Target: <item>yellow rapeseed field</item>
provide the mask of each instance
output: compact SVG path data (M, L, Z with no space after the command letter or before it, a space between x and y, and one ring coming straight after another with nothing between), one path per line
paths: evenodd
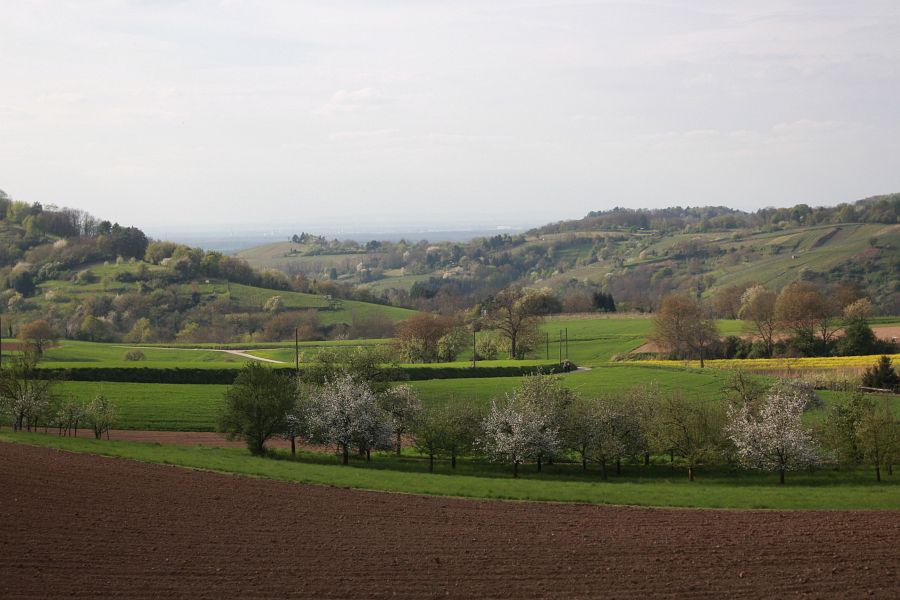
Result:
M879 360L881 355L867 355L863 356L799 358L724 359L705 360L706 367L722 369L744 369L749 371L770 370L806 370L849 369L860 370L872 366ZM665 366L683 365L689 367L699 367L699 360L684 361L666 360L648 360L641 363ZM900 354L888 355L896 365L900 363Z

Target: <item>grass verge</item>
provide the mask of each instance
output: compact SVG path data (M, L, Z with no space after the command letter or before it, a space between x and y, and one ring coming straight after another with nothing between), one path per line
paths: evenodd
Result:
M391 461L404 462L408 466L424 467L422 459L394 458L381 463L382 468L367 468L364 463L345 467L337 464L335 458L327 455L310 455L308 460L276 460L252 457L245 450L62 438L48 435L2 432L0 441L12 442L127 459L300 483L430 495L509 500L574 502L604 504L709 508L770 509L900 509L900 477L891 477L886 483L876 484L866 469L844 472L822 470L816 473L792 473L786 486L778 486L772 474L699 473L699 481L688 483L680 470L672 471L669 477L661 476L662 467L652 468L649 477L617 478L606 482L566 479L574 474L528 474L520 479L488 473L495 465L487 465L486 475L435 473L390 468Z

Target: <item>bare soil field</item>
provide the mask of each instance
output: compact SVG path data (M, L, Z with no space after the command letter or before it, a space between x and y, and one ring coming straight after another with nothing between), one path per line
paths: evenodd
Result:
M792 512L660 509L461 500L298 485L0 443L0 596L6 598L88 597L295 598L589 598L714 598L733 597L828 598L900 598L900 512Z

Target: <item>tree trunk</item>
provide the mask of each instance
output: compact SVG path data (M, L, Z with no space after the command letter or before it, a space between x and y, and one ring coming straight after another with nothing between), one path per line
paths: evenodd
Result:
M429 468L428 466L429 473L433 473L434 469L434 454L429 454Z
M537 471L540 472L541 472L542 468L542 459L541 455L538 455L537 460Z
M291 456L294 457L296 456L296 445L295 441L296 437L295 436L291 436L290 440L291 444Z
M876 468L876 480L877 482L881 482L881 477L880 466L877 462L875 466Z
M513 463L513 472L514 478L518 478L518 461L514 460Z
M456 467L456 462L457 456L455 448L451 451L451 466L454 470Z
M401 455L401 433L398 429L396 436L396 455L399 456Z
M617 475L621 475L621 460L622 459L618 458L616 460L616 473Z
M348 465L349 461L349 449L347 445L343 445L342 448L343 453L342 462L343 465Z
M893 464L892 462L888 462L888 475L893 475Z
M783 485L785 482L785 470L782 466L779 471L779 483Z
M371 458L370 448L366 448L365 453L367 462L370 462Z
M689 481L693 482L694 480L694 469L693 465L689 465L688 468L688 477Z
M645 452L644 455L644 466L650 466L650 454L649 452Z
M587 469L587 460L583 455L582 462L583 471L586 471Z
M603 480L607 480L608 476L607 475L606 458L602 458L601 460L602 474L602 478Z

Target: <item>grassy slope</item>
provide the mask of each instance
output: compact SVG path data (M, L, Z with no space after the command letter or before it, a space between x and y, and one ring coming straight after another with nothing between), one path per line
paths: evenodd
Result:
M180 291L186 294L198 292L207 300L227 294L245 310L260 311L268 298L278 295L282 297L285 307L291 309L318 309L321 323L328 325L338 323L351 323L354 315L361 317L383 314L393 321L399 321L414 315L416 311L400 308L347 300L342 302L338 310L329 310L327 300L317 295L265 289L217 280L202 280L178 286ZM88 268L102 280L96 283L81 284L60 280L49 280L38 285L42 292L53 290L57 297L55 303L63 304L92 295L125 293L137 290L137 284L114 281L115 275L124 272L134 272L143 264L151 271L164 269L158 266L145 263L128 263L120 264L93 264ZM28 300L35 312L44 312L51 303L42 294Z
M696 240L716 244L726 250L746 248L754 248L762 254L749 262L732 264L720 260L712 271L716 279L714 285L707 290L707 294L714 294L717 288L758 282L778 288L796 280L802 268L822 273L849 261L869 248L869 239L877 236L881 250L881 262L886 269L900 258L900 225L852 224L821 225L784 231L752 234L740 231L668 235L644 248L638 241L646 234L625 234L631 238L616 245L620 248L629 248L624 256L626 267L668 260L664 255L665 251L680 243ZM588 265L577 266L547 280L548 285L561 284L572 278L602 283L606 274L614 270L611 261L602 261ZM588 248L580 252L567 252L574 258L588 258ZM580 232L579 235L597 235L603 232ZM639 257L641 250L648 250L644 258ZM556 237L545 236L549 242ZM654 250L657 256L649 255Z
M878 486L866 468L849 472L821 471L814 474L791 473L785 486L776 486L774 474L740 474L699 470L697 483L687 482L682 471L663 466L626 468L628 475L605 482L598 481L596 470L586 475L569 465L549 466L540 477L525 467L522 479L513 479L498 465L474 464L468 474L450 474L445 465L438 466L441 472L429 475L423 472L425 464L421 459L377 457L375 463L382 468L366 468L364 462L342 468L333 456L307 454L299 461L254 458L244 450L85 440L35 434L0 433L0 441L11 441L138 460L311 484L331 485L398 492L484 498L662 506L801 509L900 509L899 479L895 477Z
M252 266L259 269L271 267L285 270L289 265L307 270L313 269L320 272L324 269L333 266L342 268L348 265L353 268L365 257L366 253L346 254L323 254L306 256L301 254L287 255L292 249L302 253L311 250L312 246L305 244L295 244L289 241L283 241L266 244L243 250L237 253L237 257L245 260Z

